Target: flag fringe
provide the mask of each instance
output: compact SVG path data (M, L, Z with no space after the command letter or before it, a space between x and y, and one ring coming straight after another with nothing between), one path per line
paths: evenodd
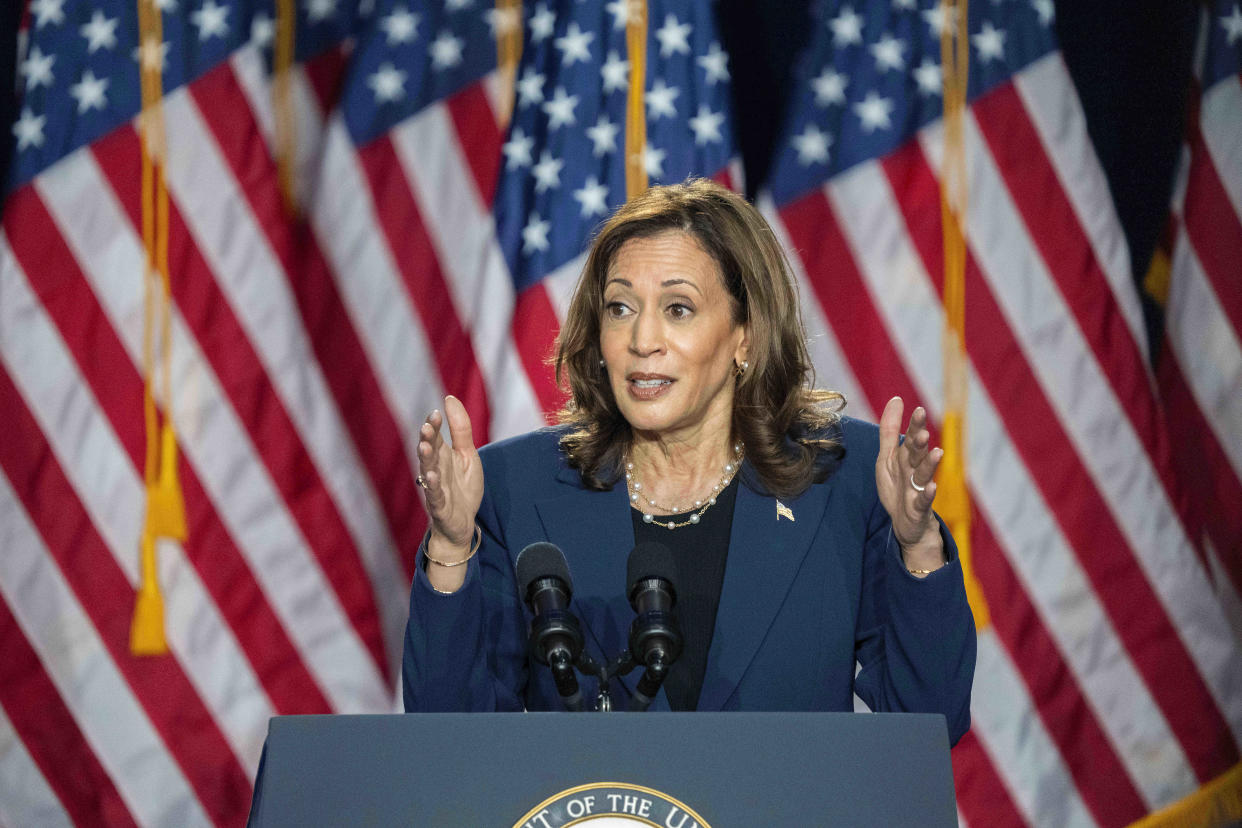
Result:
M1224 773L1186 797L1155 812L1132 824L1131 828L1211 828L1242 823L1242 761Z

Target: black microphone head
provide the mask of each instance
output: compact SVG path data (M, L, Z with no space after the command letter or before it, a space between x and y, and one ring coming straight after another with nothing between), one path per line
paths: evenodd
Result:
M676 563L673 554L669 548L659 542L645 542L636 545L630 554L627 565L627 595L632 597L636 586L642 580L656 578L666 581L672 586L675 594L678 580Z
M516 561L516 575L522 597L528 598L528 591L532 583L537 580L550 577L563 581L568 591L572 593L572 583L567 562L563 553L556 545L548 542L535 542L522 549Z

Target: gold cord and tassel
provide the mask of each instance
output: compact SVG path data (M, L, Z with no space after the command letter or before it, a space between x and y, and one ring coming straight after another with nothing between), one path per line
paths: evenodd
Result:
M647 37L647 0L625 0L628 5L626 36L630 70L627 100L625 164L627 200L644 193L649 186L645 160L647 144L645 110L645 89Z
M941 0L940 6L947 24L941 30L941 57L944 111L944 153L940 192L944 254L944 293L945 325L942 337L944 372L944 414L940 439L944 453L938 472L937 510L948 525L957 543L968 598L978 631L986 628L990 622L988 607L973 572L971 550L971 503L967 483L966 413L968 400L968 367L965 344L965 299L967 180L964 128L969 67L968 0Z
M522 0L495 0L497 52L497 64L501 87L499 102L500 109L497 113L498 122L502 130L506 129L511 119L514 105L517 70L520 64L523 44L522 11Z
M297 216L299 212L294 186L296 159L296 135L291 77L295 53L296 6L294 0L276 0L276 30L273 60L273 79L274 137L278 181L284 207L290 216Z
M164 629L163 598L159 587L156 542L160 538L184 540L187 532L183 497L177 472L177 441L172 417L171 362L171 285L168 261L169 203L165 174L166 142L162 104L162 22L160 12L150 0L138 0L142 105L140 119L142 227L146 257L144 270L143 407L146 438L144 477L146 508L140 546L140 580L131 627L130 648L134 655L160 655L167 651ZM160 392L164 418L161 424L156 404L154 384L156 373L154 342L157 327L160 333L159 348Z

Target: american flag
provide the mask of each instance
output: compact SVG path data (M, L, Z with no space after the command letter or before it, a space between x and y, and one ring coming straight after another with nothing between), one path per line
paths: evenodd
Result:
M1242 426L1238 303L1242 166L1238 69L1242 32L1237 5L1220 3L1207 29L1212 69L1204 75L1203 139L1191 139L1191 181L1211 180L1187 194L1169 312L1170 344L1199 369L1195 394L1167 416L1151 370L1142 313L1125 242L1072 84L1055 42L1051 0L970 3L967 26L970 63L964 129L967 177L965 301L968 378L966 473L972 509L971 569L984 600L970 732L953 752L960 815L967 824L1123 825L1172 805L1208 823L1242 782L1242 664L1236 608L1239 579L1239 454L1227 438ZM957 22L938 2L823 2L765 200L802 273L807 320L821 382L844 391L856 416L874 417L894 392L926 405L937 426L944 412L942 345L944 273L939 185L945 156L940 31ZM1199 495L1217 544L1209 554L1176 463L1212 470L1211 489ZM1196 277L1182 273L1189 247L1206 252ZM1215 168L1205 175L1203 146L1216 140Z
M544 364L591 228L625 197L626 23L639 8L647 15L644 166L653 183L699 174L735 183L728 66L705 1L485 3L481 0L309 0L303 3L158 0L158 39L138 3L31 0L23 28L19 110L0 244L0 517L0 824L239 824L245 820L268 718L278 714L394 712L413 554L427 524L414 481L416 428L448 391L467 403L479 443L539 426L560 400ZM174 430L188 531L184 542L162 537L156 545L168 654L136 657L129 646L149 483L146 387ZM143 151L161 161L168 196L169 370L146 370L149 221L161 222L157 200L148 204ZM164 154L148 145L141 79L159 70ZM292 10L296 49L287 89L273 81ZM522 37L520 66L504 67L497 44L516 30Z

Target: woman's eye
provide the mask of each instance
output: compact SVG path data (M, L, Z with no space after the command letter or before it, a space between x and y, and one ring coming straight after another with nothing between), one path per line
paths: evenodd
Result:
M673 319L678 320L687 318L693 313L693 309L686 305L680 303L676 303L669 306L666 311Z
M608 318L613 319L618 319L624 317L629 310L622 302L606 302L605 309L605 313Z

